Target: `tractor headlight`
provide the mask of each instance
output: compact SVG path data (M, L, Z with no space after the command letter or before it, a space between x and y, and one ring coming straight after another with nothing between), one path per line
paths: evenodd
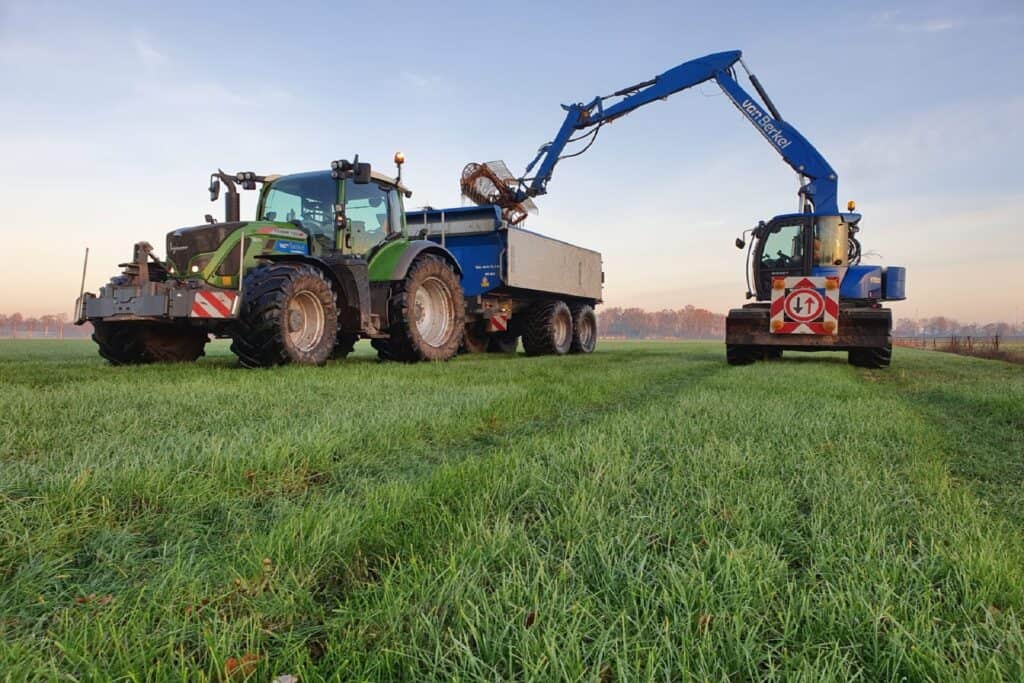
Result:
M188 272L193 275L198 274L207 267L212 257L212 254L204 254L193 258L188 267Z

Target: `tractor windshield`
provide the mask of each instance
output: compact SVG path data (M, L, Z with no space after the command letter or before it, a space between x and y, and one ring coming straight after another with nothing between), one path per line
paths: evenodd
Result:
M815 225L814 240L814 261L817 266L843 266L847 264L848 250L848 229L847 225L840 216L822 216L817 218Z
M338 185L336 180L331 177L330 172L320 171L285 176L274 181L264 196L260 214L262 220L291 223L307 231L326 249L334 249L336 233L333 208L338 199Z

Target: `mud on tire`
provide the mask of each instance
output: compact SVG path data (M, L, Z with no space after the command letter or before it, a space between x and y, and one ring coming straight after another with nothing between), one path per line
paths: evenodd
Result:
M532 356L551 354L561 356L570 350L573 337L572 313L566 303L560 300L547 300L537 304L528 315L522 338L524 349L527 355Z
M100 355L114 365L125 365L155 363L192 362L204 355L204 347L208 340L207 331L197 327L157 324L141 322L112 322L94 321L92 338L97 344Z
M447 360L455 356L464 340L465 332L465 315L463 294L458 277L449 264L441 258L430 255L421 255L412 264L405 278L394 285L389 301L389 339L374 341L380 359L407 362Z
M336 349L337 338L338 310L333 287L321 270L311 265L298 263L273 263L252 269L244 278L243 299L238 320L233 330L231 349L245 367L265 367L289 363L322 365Z

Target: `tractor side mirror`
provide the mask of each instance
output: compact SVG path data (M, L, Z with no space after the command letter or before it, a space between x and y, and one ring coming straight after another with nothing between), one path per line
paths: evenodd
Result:
M353 179L355 184L368 184L371 179L371 165L368 163L356 163L355 165L354 178Z
M741 238L736 238L735 243L736 248L739 249L743 249L745 246L745 241Z
M209 189L210 197L210 201L215 201L218 199L220 190L220 181L215 178L211 178Z

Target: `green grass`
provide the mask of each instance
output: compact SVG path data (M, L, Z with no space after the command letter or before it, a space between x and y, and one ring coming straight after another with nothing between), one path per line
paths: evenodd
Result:
M1024 673L1024 367L991 361L898 348L889 371L857 370L833 353L730 369L719 343L606 343L591 357L544 358L472 356L437 365L377 364L367 350L325 368L238 369L222 345L197 365L114 369L102 364L88 342L2 342L0 346L0 677L11 679L220 680L227 658L258 655L252 681L290 672L304 682L322 679L743 680L1022 679Z

